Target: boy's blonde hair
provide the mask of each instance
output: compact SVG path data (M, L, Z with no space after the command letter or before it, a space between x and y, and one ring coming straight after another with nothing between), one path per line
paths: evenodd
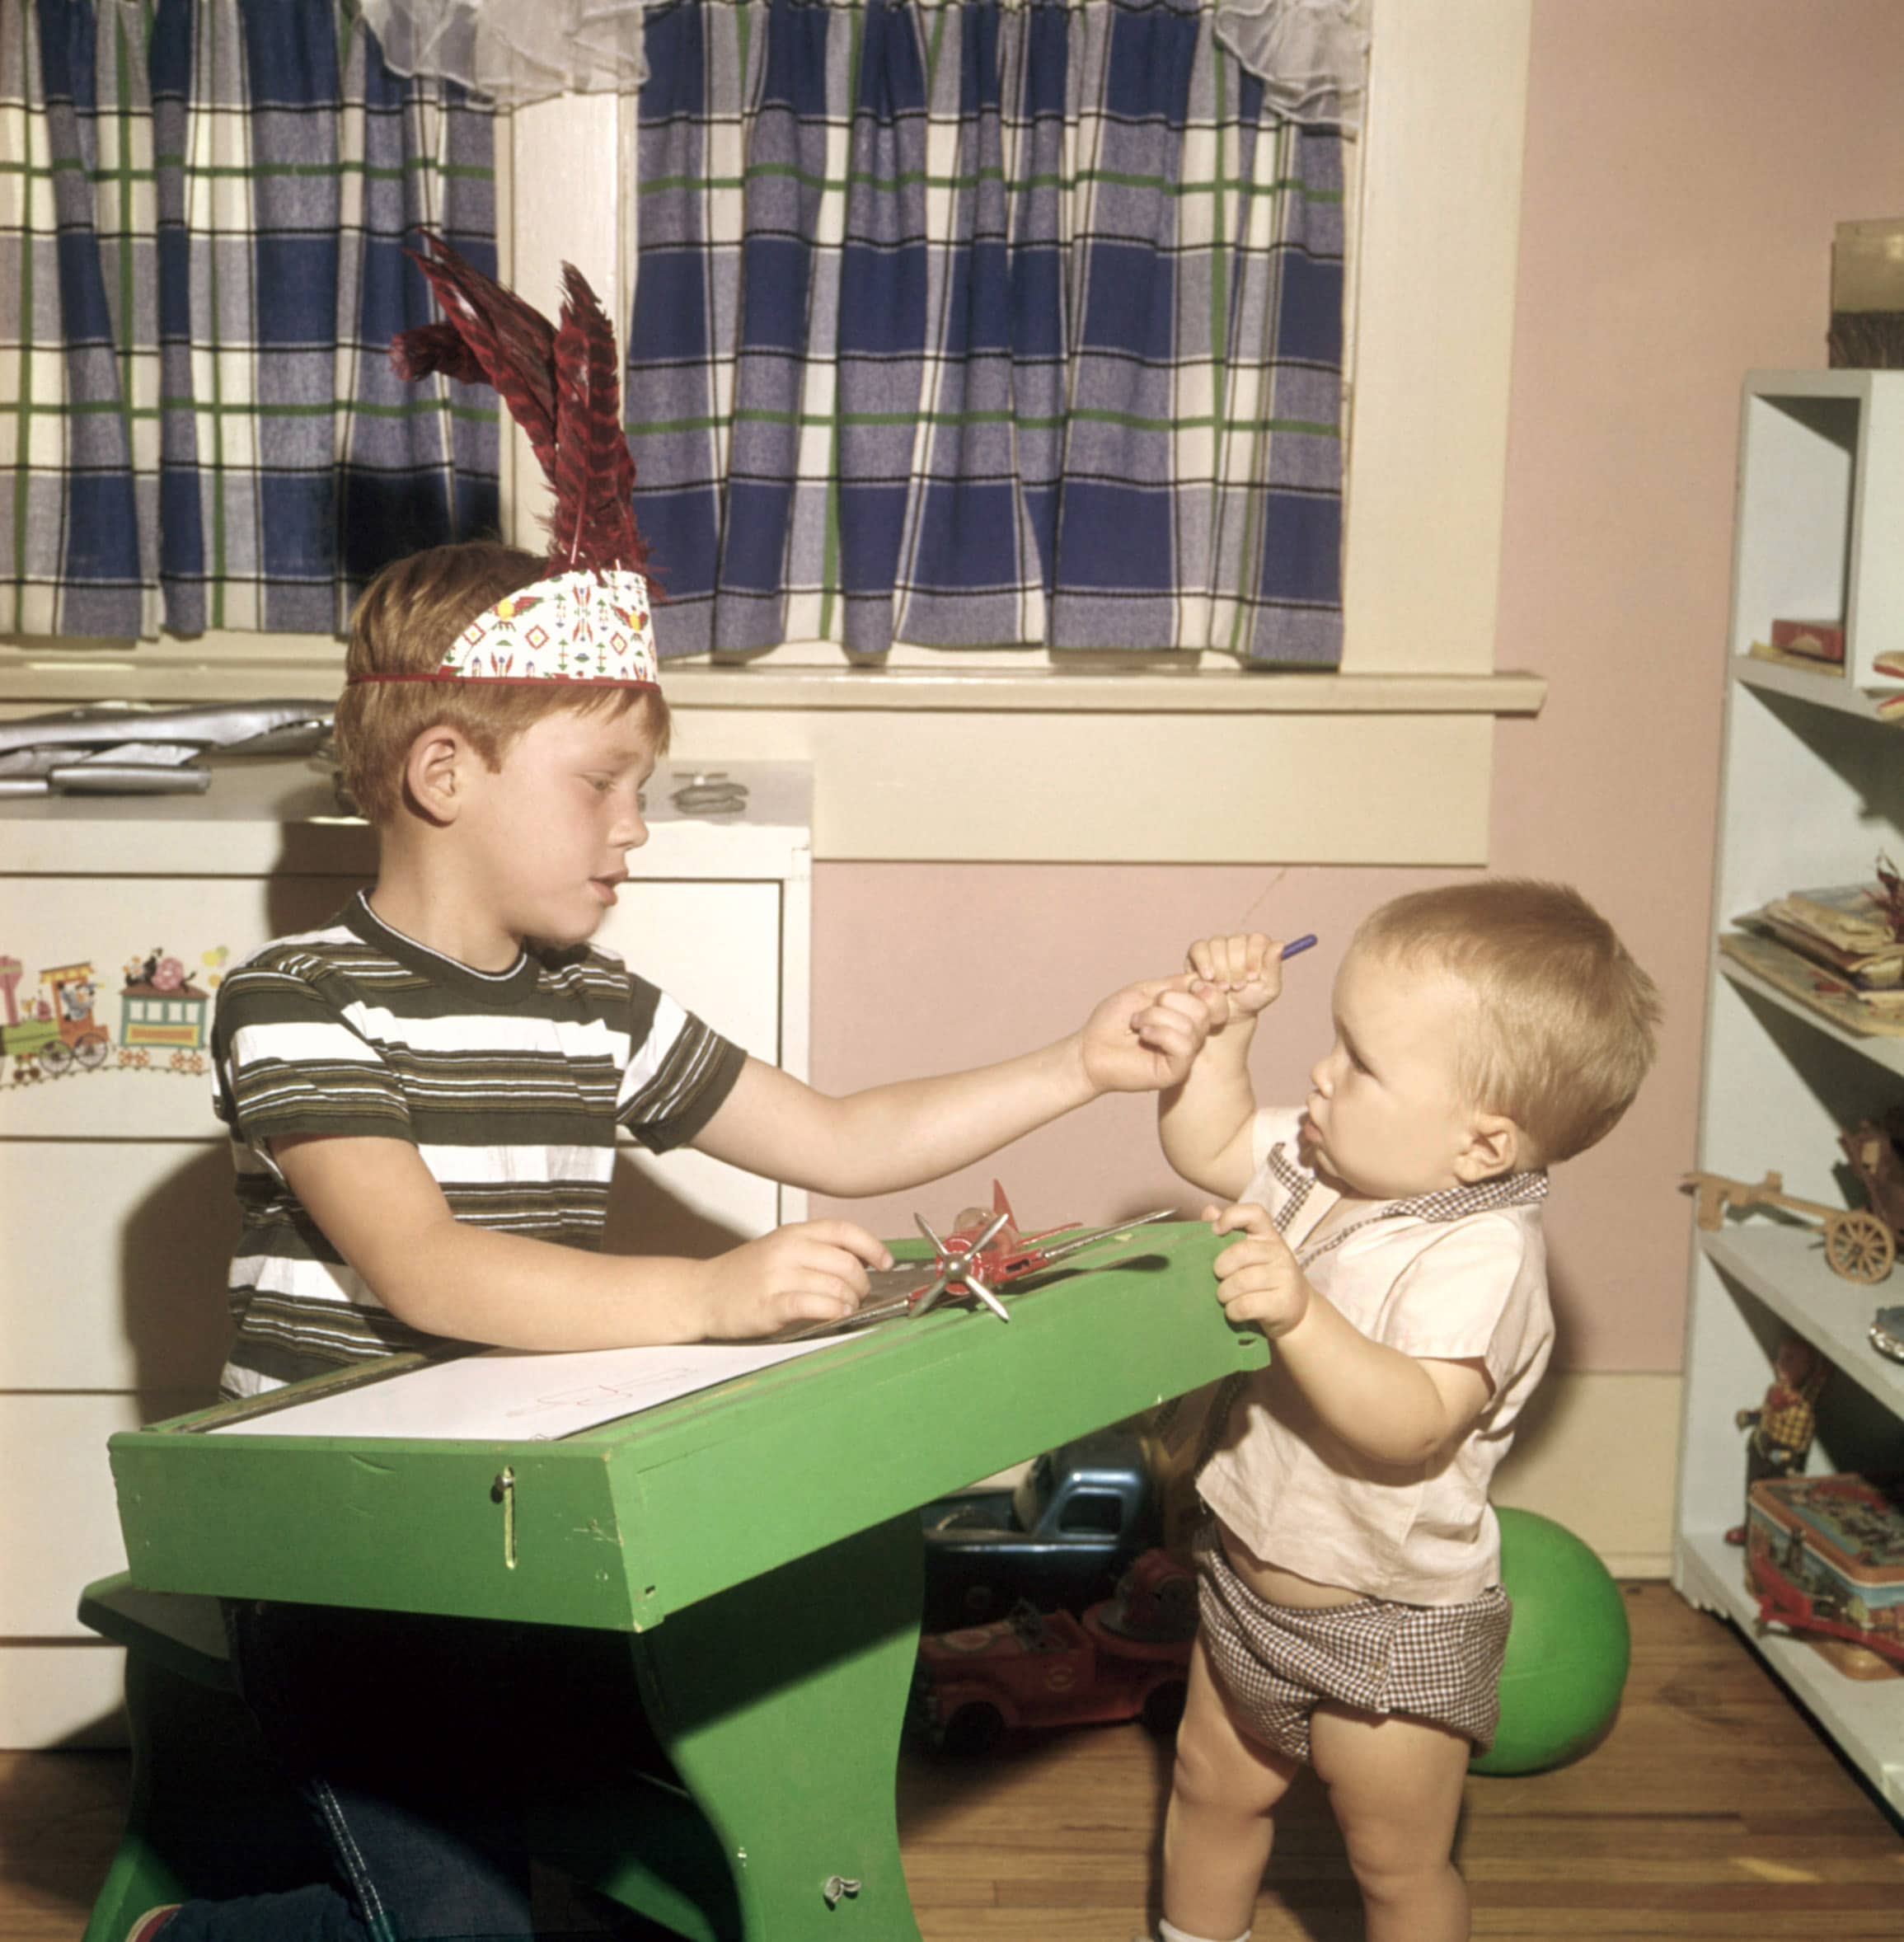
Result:
M1354 945L1400 964L1438 967L1466 984L1476 996L1475 1026L1463 1049L1460 1071L1473 1105L1512 1119L1533 1145L1536 1164L1569 1159L1606 1136L1630 1104L1654 1057L1661 1007L1657 987L1630 956L1606 920L1569 886L1522 878L1487 878L1409 894L1379 908L1358 927Z
M537 720L559 711L645 711L658 755L667 748L670 724L665 701L657 690L555 680L520 682L471 681L374 683L345 686L335 712L335 744L345 788L362 814L379 826L395 820L403 804L405 764L417 736L428 728L446 725L463 734L491 769L499 768L511 742ZM458 636L478 617L505 598L550 575L546 558L496 542L471 542L428 549L387 565L373 580L354 609L346 674L429 673Z

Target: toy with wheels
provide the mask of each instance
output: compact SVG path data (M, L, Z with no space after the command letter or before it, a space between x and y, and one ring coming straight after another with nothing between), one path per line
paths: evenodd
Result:
M1160 1549L1142 1553L1120 1582L1118 1597L1090 1607L1081 1617L1061 1608L1042 1613L1023 1601L1005 1621L922 1635L908 1724L914 1738L928 1747L964 1757L988 1752L1008 1729L1142 1719L1152 1733L1164 1738L1174 1733L1183 1713L1195 1625L1194 1580L1188 1568Z
M1531 1774L1564 1764L1592 1748L1617 1713L1630 1660L1630 1633L1623 1595L1591 1548L1555 1521L1527 1511L1498 1510L1502 1549L1502 1581L1513 1607L1500 1686L1500 1722L1492 1747L1470 1761L1471 1772L1498 1775Z
M1742 1210L1755 1206L1774 1207L1817 1220L1822 1227L1826 1259L1831 1271L1849 1280L1870 1285L1882 1281L1890 1274L1897 1254L1896 1236L1888 1222L1869 1210L1841 1208L1784 1194L1781 1174L1769 1170L1761 1181L1752 1184L1699 1170L1683 1176L1681 1185L1697 1194L1697 1223L1704 1231L1719 1231L1726 1206Z

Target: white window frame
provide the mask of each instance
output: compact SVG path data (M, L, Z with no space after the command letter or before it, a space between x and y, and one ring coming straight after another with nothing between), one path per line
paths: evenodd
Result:
M898 860L1172 861L1457 864L1485 861L1494 720L1539 711L1545 683L1494 665L1531 0L1414 0L1379 10L1367 121L1352 178L1344 656L1336 673L1241 670L1227 655L1089 655L896 647L884 669L851 668L832 644L795 641L744 665L669 664L677 753L692 762L804 759L815 765L815 856ZM633 99L574 97L518 110L498 134L499 208L506 271L528 299L553 314L561 260L584 265L612 317L626 317L631 260ZM328 637L225 636L142 645L29 642L0 648L0 713L115 694L163 700L333 692L341 651ZM518 439L504 443L505 517L518 538L537 545L540 480Z

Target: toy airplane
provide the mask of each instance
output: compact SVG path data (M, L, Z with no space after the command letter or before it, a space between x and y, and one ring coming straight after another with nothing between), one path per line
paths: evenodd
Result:
M934 1250L932 1260L899 1264L889 1269L870 1271L869 1295L856 1311L837 1321L804 1323L780 1332L774 1340L796 1340L836 1331L856 1330L891 1319L922 1315L948 1298L981 1302L1003 1321L1011 1317L997 1291L1022 1283L1072 1255L1139 1226L1178 1217L1175 1209L1158 1210L1126 1222L1084 1231L1073 1222L1028 1235L1019 1230L1002 1186L995 1180L993 1209L989 1217L954 1229L942 1239L920 1215L914 1219Z

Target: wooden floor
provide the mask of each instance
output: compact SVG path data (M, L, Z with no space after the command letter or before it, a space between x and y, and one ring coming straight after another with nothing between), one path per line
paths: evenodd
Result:
M1635 1653L1625 1703L1614 1733L1590 1757L1568 1769L1525 1780L1471 1778L1459 1856L1474 1893L1476 1936L1541 1942L1579 1937L1897 1938L1904 1935L1904 1837L1733 1632L1656 1583L1628 1588ZM926 1942L1128 1942L1142 1930L1154 1888L1156 1830L1167 1781L1167 1756L1134 1725L1029 1740L973 1766L907 1760L901 1779L901 1831L907 1873ZM91 1895L116 1837L126 1772L120 1756L0 1753L0 1942L77 1942ZM1344 1942L1362 1934L1355 1893L1325 1808L1312 1790L1300 1788L1284 1824L1256 1920L1256 1942Z

